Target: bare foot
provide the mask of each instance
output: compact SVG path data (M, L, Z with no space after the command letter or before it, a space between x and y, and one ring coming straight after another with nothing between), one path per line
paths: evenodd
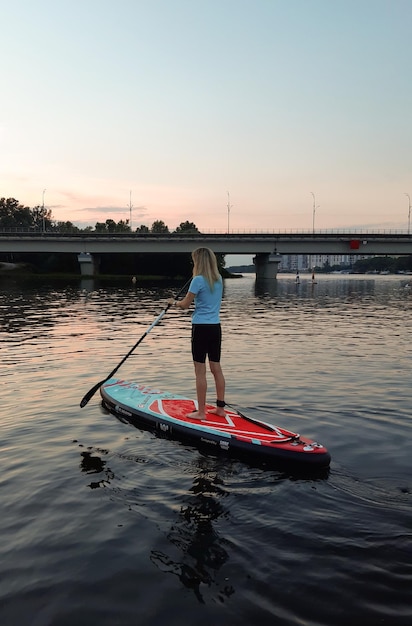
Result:
M218 416L225 417L226 415L225 411L221 408L220 407L216 407L216 408L207 412L210 414L214 414Z
M198 412L200 411L195 411L190 413L185 417L192 419L203 420L205 420L206 418L205 414L202 414Z

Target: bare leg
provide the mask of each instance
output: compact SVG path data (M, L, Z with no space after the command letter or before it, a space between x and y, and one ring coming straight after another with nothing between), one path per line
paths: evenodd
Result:
M216 396L218 400L224 401L225 397L225 380L221 366L219 362L210 361L209 363L210 369L214 377L216 390ZM210 412L223 417L225 415L225 410L221 407L216 407L216 409Z
M198 404L198 410L191 413L186 416L193 419L206 419L205 409L206 401L207 384L206 373L206 364L194 361L195 372L196 380L196 388Z

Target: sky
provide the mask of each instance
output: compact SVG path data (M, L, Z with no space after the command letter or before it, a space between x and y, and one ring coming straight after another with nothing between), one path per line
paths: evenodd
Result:
M82 227L111 219L132 221L132 228L162 219L171 231L184 221L194 222L201 232L305 232L339 229L364 230L407 230L412 183L412 0L115 0L0 0L1 32L0 43L0 197L14 197L25 206L46 205L57 221L70 221Z

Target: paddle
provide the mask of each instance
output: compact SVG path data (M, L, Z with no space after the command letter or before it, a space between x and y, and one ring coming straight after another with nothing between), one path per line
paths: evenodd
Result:
M162 311L153 322L140 338L119 363L105 379L99 382L95 385L87 392L79 404L82 409L86 405L96 392L101 386L103 384L112 377L126 360L143 340L150 332L159 322L171 306L170 302ZM189 284L191 280L190 278L181 289L174 299L177 300Z

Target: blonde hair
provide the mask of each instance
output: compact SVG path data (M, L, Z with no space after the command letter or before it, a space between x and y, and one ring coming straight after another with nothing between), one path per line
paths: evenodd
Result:
M212 250L205 247L195 249L192 253L192 259L194 264L193 271L193 276L202 275L209 285L212 292L214 288L214 284L220 279L220 274L218 269L216 256Z

